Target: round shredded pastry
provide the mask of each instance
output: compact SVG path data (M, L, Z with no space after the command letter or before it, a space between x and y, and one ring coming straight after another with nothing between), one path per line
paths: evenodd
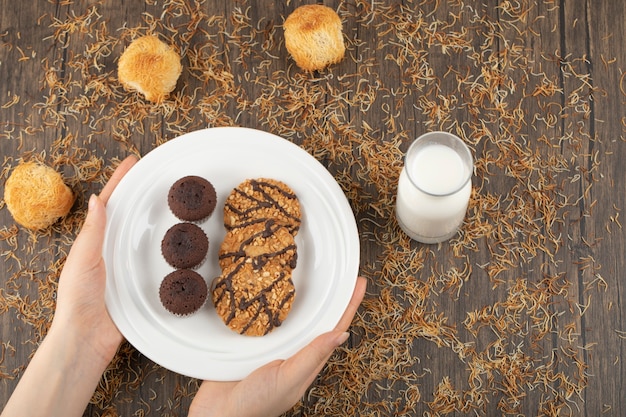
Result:
M299 67L307 71L321 70L331 64L338 63L343 57L345 53L341 19L333 9L323 5L313 4L298 7L288 16L284 23L285 46Z
M28 162L20 164L15 168L5 184L4 199L9 210L16 222L29 229L36 230L47 228L60 218L68 214L74 202L75 197L72 191L64 182L60 174L51 167L35 162Z
M178 53L168 45L152 35L147 35L134 40L126 49L121 56L118 63L118 78L126 90L139 92L144 95L145 99L157 103L162 102L175 87L182 70L181 59Z

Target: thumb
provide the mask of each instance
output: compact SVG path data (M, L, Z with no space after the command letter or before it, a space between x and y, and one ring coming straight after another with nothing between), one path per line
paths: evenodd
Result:
M285 384L294 388L302 395L309 385L313 382L335 349L346 341L350 333L339 330L333 330L317 337L310 343L282 364L281 369Z
M106 212L104 204L100 198L95 194L90 197L88 205L88 213L81 230L70 252L70 257L77 257L84 260L93 259L99 259L102 252L106 221Z

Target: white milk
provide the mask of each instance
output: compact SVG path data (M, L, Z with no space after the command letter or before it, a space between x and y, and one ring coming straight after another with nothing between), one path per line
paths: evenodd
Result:
M403 169L399 179L396 212L399 223L402 228L411 238L426 243L436 243L448 239L454 235L464 219L468 204L471 191L471 170L456 151L445 145L435 143L426 145L417 151L415 155L407 159L407 164Z

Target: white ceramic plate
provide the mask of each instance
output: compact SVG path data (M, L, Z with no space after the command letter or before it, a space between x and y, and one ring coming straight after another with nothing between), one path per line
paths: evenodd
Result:
M116 188L107 205L108 220L103 254L107 269L106 304L113 320L129 342L151 360L175 372L196 378L222 381L242 379L255 369L273 360L291 356L318 335L334 328L347 306L355 285L359 264L359 241L355 219L343 192L328 171L307 152L290 142L269 133L245 128L225 127L196 131L169 141L150 152L135 165ZM242 336L228 329L217 315L210 299L200 311L186 318L175 317L162 307L158 293L160 282L172 269L161 257L160 242L167 229L179 221L169 212L167 196L170 185L185 175L200 175L211 181L217 190L218 204L212 216L201 225L210 240L208 259L198 270L210 284L220 271L216 261L218 249L225 234L222 209L225 199L232 189L247 178L270 177L286 182L299 197L302 208L302 224L296 239L298 246L298 264L293 274L296 296L292 309L282 325L264 337Z

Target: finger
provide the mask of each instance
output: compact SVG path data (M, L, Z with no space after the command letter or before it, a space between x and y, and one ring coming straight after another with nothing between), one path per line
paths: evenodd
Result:
M189 416L194 415L220 415L221 413L220 407L224 407L228 402L229 396L239 382L222 382L205 380L201 384L197 392L192 401L189 411Z
M281 381L278 383L290 388L295 394L300 397L317 376L335 349L346 341L349 336L346 332L338 330L334 330L316 337L314 340L291 357L283 362L281 366Z
M75 243L70 250L69 259L74 257L84 261L89 260L99 260L101 256L104 237L104 233L106 224L106 212L102 201L97 195L92 195L89 200L87 217L84 222L80 232L76 239Z
M100 198L105 205L108 201L114 190L122 179L126 174L135 164L139 160L133 154L124 159L118 166L115 170L111 177L106 184L100 194Z
M228 392L232 390L240 381L217 381L203 380L198 392L210 392L214 393L219 392Z
M320 357L316 359L318 363L313 369L307 381L311 381L306 386L310 384L321 370L332 354L335 348L342 344L347 339L348 335L347 331L358 308L364 297L367 284L367 280L363 277L358 277L352 296L344 313L333 331L327 333L320 336L312 342L316 351L326 356ZM325 348L319 349L320 346Z
M357 310L364 297L367 285L367 280L363 277L358 277L351 299L344 313L335 328L337 330L345 331L348 329Z
M286 377L295 379L291 382L298 388L303 390L311 384L314 379L321 370L335 349L337 347L345 342L350 335L346 332L364 296L367 282L364 277L358 277L352 296L345 311L334 330L326 333L319 336L293 356L284 362L281 367Z

